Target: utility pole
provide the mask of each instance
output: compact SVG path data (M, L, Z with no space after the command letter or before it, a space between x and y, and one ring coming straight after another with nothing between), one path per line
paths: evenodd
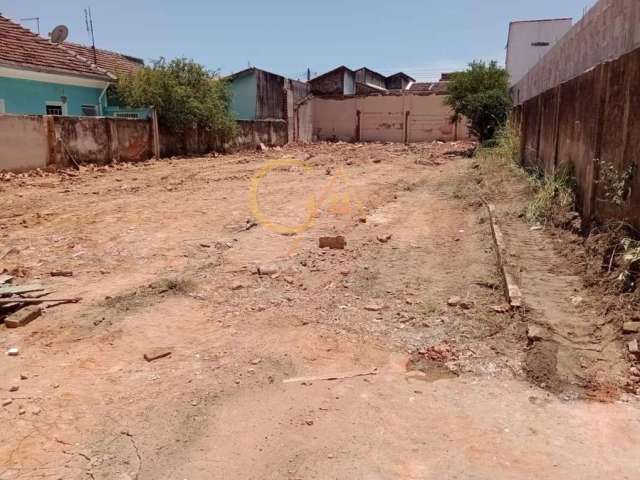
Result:
M307 81L310 81L311 79L311 72L310 68L307 68L306 77L307 77Z

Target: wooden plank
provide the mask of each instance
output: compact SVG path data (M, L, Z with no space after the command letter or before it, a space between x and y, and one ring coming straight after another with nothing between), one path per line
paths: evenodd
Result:
M355 378L359 377L377 375L379 370L375 368L368 371L359 372L355 372L340 374L320 376L298 377L286 379L282 382L286 384L291 383L296 383L314 381L333 381L338 380Z
M0 285L0 296L13 295L41 291L46 289L41 285L32 284L34 285Z
M0 306L10 304L16 303L21 304L29 304L52 303L77 303L81 301L81 298L55 299L31 299L20 297L11 297L7 298L0 298Z
M165 348L155 348L150 350L143 355L144 359L148 362L152 362L152 361L167 357L172 354L172 350Z
M33 306L31 307L25 308L8 317L4 321L6 328L16 328L21 327L26 325L40 316L43 310L39 307Z

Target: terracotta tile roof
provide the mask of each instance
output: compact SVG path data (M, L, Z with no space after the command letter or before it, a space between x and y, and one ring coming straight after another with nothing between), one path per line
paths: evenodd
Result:
M0 15L0 65L54 73L64 73L108 81L115 78L106 71L83 59L62 45L54 44Z
M437 94L441 94L446 92L447 88L447 82L416 82L411 85L409 90L412 92L431 92Z
M82 57L88 61L117 76L123 74L132 75L145 66L143 60L137 58L106 50L100 49L96 49L96 54L94 59L93 49L90 47L69 42L67 42L62 45L69 50Z

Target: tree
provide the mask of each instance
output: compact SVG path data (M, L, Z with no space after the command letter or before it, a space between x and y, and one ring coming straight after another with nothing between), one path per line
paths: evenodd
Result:
M505 124L511 104L511 100L508 91L508 72L503 68L499 67L497 61L492 61L488 64L482 61L475 61L469 64L469 68L465 71L452 74L448 89L447 103L454 111L454 121L463 116L469 119L471 131L481 142L493 138L497 130Z
M123 76L119 79L116 89L116 94L120 102L132 107L156 107L160 123L177 132L181 132L190 127L202 128L214 131L227 139L233 132L236 124L230 110L231 94L227 82L194 61L183 58L175 59L169 62L162 58L153 62L152 66L141 69L134 76Z

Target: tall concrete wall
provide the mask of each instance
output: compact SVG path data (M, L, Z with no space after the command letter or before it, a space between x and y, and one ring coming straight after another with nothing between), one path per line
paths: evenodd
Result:
M461 123L456 126L450 122L452 111L444 102L446 96L436 95L377 95L335 98L323 98L317 97L313 99L313 115L314 139L321 140L405 142L420 142L438 140L450 140L468 138L469 134L465 125Z
M537 167L551 175L563 167L568 167L574 172L577 183L578 205L585 219L603 223L618 220L640 228L640 158L637 153L640 142L640 47L613 61L604 63L523 103L518 109L516 116L519 120L522 139L521 157L524 164Z
M589 69L605 61L614 59L640 46L640 0L600 0L588 12L585 17L572 27L528 74L513 87L512 93L515 104L520 104L540 94L545 91L580 75Z

